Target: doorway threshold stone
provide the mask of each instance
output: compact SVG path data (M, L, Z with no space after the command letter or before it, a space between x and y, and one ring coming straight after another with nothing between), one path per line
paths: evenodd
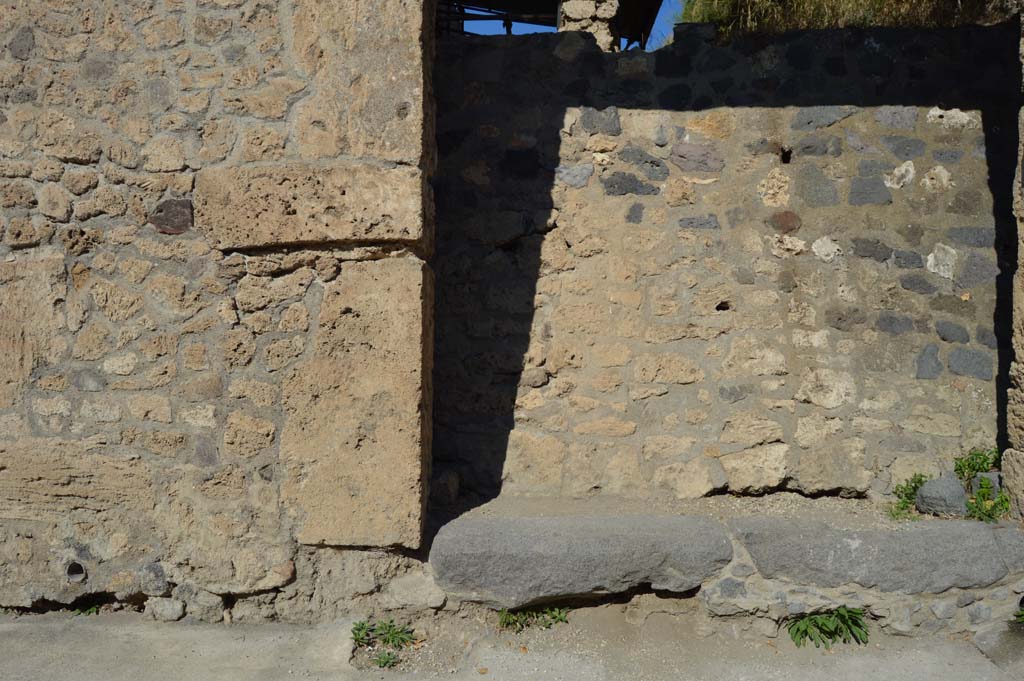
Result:
M514 608L537 602L590 595L623 593L641 585L670 592L690 592L723 569L733 558L733 550L724 524L701 517L624 515L620 516L488 517L463 516L443 527L435 539L429 557L441 588L466 600L497 607Z

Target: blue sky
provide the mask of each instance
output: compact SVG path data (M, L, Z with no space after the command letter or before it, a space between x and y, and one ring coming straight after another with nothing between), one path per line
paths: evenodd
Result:
M672 17L678 10L682 0L664 0L652 32L652 36L647 49L652 49L661 43L672 31ZM487 34L504 34L504 29L500 21L482 21L480 22L472 22L471 30L476 33ZM554 30L549 28L522 24L517 24L512 28L515 34L549 31Z
M654 49L672 34L673 26L673 17L678 13L679 9L682 5L682 0L664 0L652 31L652 36L647 49Z

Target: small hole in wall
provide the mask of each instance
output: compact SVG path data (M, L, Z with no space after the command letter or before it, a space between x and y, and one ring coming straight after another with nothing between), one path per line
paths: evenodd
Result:
M781 163L785 164L789 164L791 162L793 150L788 147L782 147L779 152Z
M77 562L70 562L65 569L65 573L67 578L70 583L80 583L85 581L87 577L87 574L84 566Z
M732 309L730 301L722 301L718 303L714 308L718 311L727 311Z

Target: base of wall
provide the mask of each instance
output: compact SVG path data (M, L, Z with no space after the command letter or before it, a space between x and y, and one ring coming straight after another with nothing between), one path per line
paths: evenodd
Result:
M757 618L761 629L776 628L793 616L847 605L865 608L888 632L908 636L973 631L994 621L1010 621L1024 599L1024 535L1018 523L994 525L966 521L936 520L874 526L856 519L845 527L813 520L766 516L726 519L653 515L600 516L564 514L533 516L488 514L486 506L443 527L435 540L429 559L440 587L454 598L504 608L651 591L667 598L697 596L709 618Z

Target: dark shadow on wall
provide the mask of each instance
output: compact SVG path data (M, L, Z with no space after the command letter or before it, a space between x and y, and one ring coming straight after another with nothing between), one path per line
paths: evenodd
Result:
M1013 327L1013 283L1018 264L1018 239L1017 222L1013 212L1014 185L1018 162L1019 136L1018 120L1020 103L1011 96L1006 98L1010 102L1000 102L983 108L986 157L989 170L988 184L993 200L993 216L996 232L994 245L999 272L996 278L996 302L993 323L997 349L996 385L997 391L997 445L1001 452L1010 446L1007 421L1008 407L1008 394L1011 387L1010 370L1014 357L1012 341ZM1019 72L1018 81L1013 83L1014 92L1020 92Z
M614 122L600 112L610 107L695 112L720 107L801 107L901 105L982 110L1000 270L994 330L997 339L1000 444L1006 446L1006 396L1011 350L1012 280L1017 264L1016 223L1012 214L1012 186L1016 164L1018 95L1020 91L1019 28L1015 22L998 26L939 30L881 29L801 32L777 36L750 36L726 46L715 43L713 31L702 25L679 25L674 44L655 53L602 54L588 37L572 34L446 39L440 42L434 80L437 102L439 166L435 182L437 212L434 440L431 526L435 529L451 517L498 495L519 385L539 385L548 380L543 371L524 370L532 341L544 340L546 329L535 324L534 305L545 233L549 229L563 121L568 107L592 107L581 123L598 132ZM779 64L755 71L750 65L770 46Z

